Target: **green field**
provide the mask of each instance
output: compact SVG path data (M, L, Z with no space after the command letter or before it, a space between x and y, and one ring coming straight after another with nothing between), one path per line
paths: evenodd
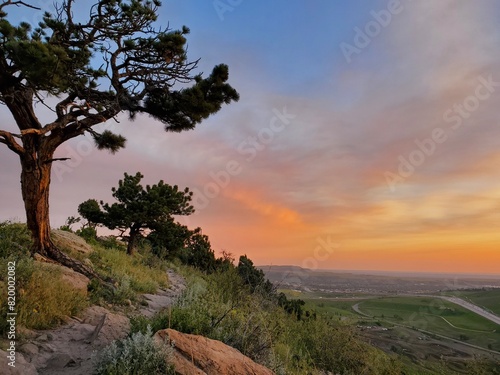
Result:
M336 292L313 291L303 291L288 289L278 289L278 292L282 292L290 298L299 298L304 300L309 299L323 299L335 301L336 299L359 298L359 299L366 298L373 298L373 294L359 293L345 293L341 292L335 293Z
M332 317L336 317L341 318L338 320L345 320L346 317L350 323L358 320L359 316L353 311L352 306L363 299L350 296L352 297L345 298L346 294L340 294L336 295L331 293L313 292L301 292L287 289L278 290L286 294L288 298L302 299L306 303L304 307L306 310L315 311L320 314Z
M311 292L302 292L287 290L281 290L288 296L292 298L300 298L306 302L305 308L349 323L353 323L360 320L370 320L370 318L361 317L353 311L353 306L357 304L360 311L372 317L374 321L385 326L393 324L397 324L426 331L445 336L485 348L500 351L500 326L462 307L439 298L425 297L382 297L352 296L348 298L333 296L327 298L325 293ZM455 295L480 305L477 301L483 301L483 306L493 311L498 308L497 291L470 291L466 297L465 292L461 291Z
M500 289L493 289L491 290L464 290L448 292L442 293L445 295L450 295L458 297L468 301L484 308L500 316Z
M379 319L447 336L472 344L500 351L500 326L472 312L452 303L437 298L417 297L392 297L366 300L359 303L359 308L362 312Z
M500 327L486 319L461 307L438 298L418 297L386 297L362 295L344 295L313 291L279 290L291 298L299 298L305 301L305 309L325 315L348 325L369 327L358 332L368 342L390 353L399 349L398 356L405 364L405 373L414 375L464 373L466 357L475 355L477 349L454 345L452 341L446 340L446 344L440 345L443 339L433 334L446 336L465 343L500 352ZM353 308L356 304L360 311L373 317L360 316ZM411 328L415 328L429 332L423 334Z
M350 321L357 320L359 316L352 311L352 306L360 300L346 301L333 301L322 299L304 299L306 303L305 308L308 310L313 310L321 314L332 317L339 317L339 320L345 320L346 317Z

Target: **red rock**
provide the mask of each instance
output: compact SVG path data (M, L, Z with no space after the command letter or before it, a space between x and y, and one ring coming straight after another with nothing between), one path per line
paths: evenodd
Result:
M250 359L237 350L219 341L196 335L186 334L170 329L166 329L157 332L154 337L157 342L163 342L174 347L173 362L175 366L176 374L182 375L274 375L274 372Z

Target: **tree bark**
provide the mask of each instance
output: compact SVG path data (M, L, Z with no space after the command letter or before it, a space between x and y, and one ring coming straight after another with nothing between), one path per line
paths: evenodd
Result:
M36 132L42 128L33 108L34 93L32 89L17 83L15 79L4 83L0 87L1 96L14 118L22 134L22 146L15 150L19 155L22 168L21 177L21 188L26 214L27 226L31 233L33 239L32 256L36 253L53 260L91 278L101 279L93 269L61 252L52 242L50 236L49 201L49 193L51 170L54 152L58 145L64 140L59 132L56 136L56 128L49 137Z
M31 233L33 239L32 256L36 253L53 260L82 274L90 278L101 279L92 268L70 257L61 251L52 243L50 235L49 202L49 193L51 169L53 152L43 150L35 146L37 142L24 142L26 151L21 157L22 172L21 173L21 181L22 197L24 202L27 222L27 226ZM32 143L33 147L27 149L26 147Z
M137 236L139 233L139 229L138 229L133 226L130 228L129 237L127 248L127 254L129 255L133 255L135 250L135 244Z
M27 221L27 225L32 234L34 242L32 250L32 253L37 252L43 256L50 257L49 253L50 249L53 245L50 239L49 199L49 189L50 183L51 163L41 163L30 155L21 157L22 172L21 173L21 183L22 195L25 206Z

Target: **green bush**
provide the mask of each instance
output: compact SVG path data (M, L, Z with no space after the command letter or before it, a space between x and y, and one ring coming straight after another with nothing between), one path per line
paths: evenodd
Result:
M76 231L76 234L84 239L87 243L92 244L96 244L97 242L97 232L95 228L91 227L84 227Z
M32 245L31 237L25 224L17 223L13 223L9 221L0 222L0 258L14 260L21 257L29 256Z
M132 287L130 279L128 276L124 276L119 279L117 283L118 284L117 288L113 292L111 302L117 304L123 304L126 300L132 301L136 301L136 293Z
M113 342L112 344L100 351L99 356L95 358L94 374L99 375L175 375L174 367L168 363L172 355L172 348L165 344L161 345L154 342L152 335L151 327L148 327L145 333L139 332L134 333L129 337L123 340Z
M97 238L97 242L103 247L107 249L117 249L125 251L127 246L116 238L111 236L107 236L109 237L101 237Z
M265 278L264 272L254 266L252 261L245 254L244 256L240 256L237 268L238 273L241 278L245 284L249 286L252 293L256 292L261 294L266 297L275 294L275 289L271 282Z

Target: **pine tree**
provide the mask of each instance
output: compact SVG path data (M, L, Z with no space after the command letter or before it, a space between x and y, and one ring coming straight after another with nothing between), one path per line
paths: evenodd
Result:
M21 187L27 219L27 225L34 239L33 251L63 264L91 277L97 276L89 267L70 258L55 247L50 238L49 201L50 176L53 163L62 161L54 157L54 152L64 142L87 133L92 135L98 148L115 152L125 146L125 138L108 130L99 133L93 128L124 112L133 118L140 114L147 114L162 123L167 132L177 132L192 129L203 120L220 110L222 105L238 100L238 93L228 83L228 67L222 64L215 67L207 78L194 74L198 60L189 61L186 52L186 39L189 29L175 30L155 27L160 0L100 0L89 7L89 15L86 20L74 19L74 0L66 0L55 5L55 14L45 13L39 27L33 29L25 22L15 25L8 20L7 10L14 6L22 6L32 14L35 8L24 1L6 0L0 3L0 103L4 104L13 116L19 132L0 130L0 142L19 156L21 165ZM42 124L35 112L34 102L41 102L52 109L54 116L51 122Z
M134 251L137 237L146 229L154 229L173 221L173 215L189 215L194 212L194 207L190 205L192 193L189 189L179 190L177 185L172 186L167 184L162 180L157 184L144 187L139 183L144 176L138 171L134 176L125 173L117 188L112 187L112 195L118 201L111 204L100 202L102 210L94 199L90 199L80 204L78 208L79 212L87 221L103 225L112 230L117 229L123 234L128 231L128 243L127 252L130 256Z

